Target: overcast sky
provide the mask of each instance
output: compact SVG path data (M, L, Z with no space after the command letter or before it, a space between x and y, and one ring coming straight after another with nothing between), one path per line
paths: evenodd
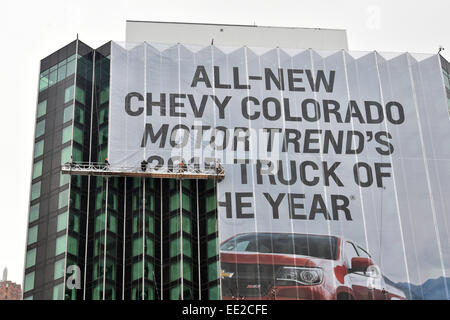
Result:
M442 54L450 60L450 2L445 0L412 1L400 0L393 1L335 0L320 1L292 0L265 1L257 0L238 0L216 1L212 0L168 1L134 0L120 1L65 1L57 0L17 1L3 1L0 13L0 31L2 46L0 64L0 88L3 114L0 118L0 144L2 152L0 159L0 273L6 265L9 270L9 279L22 284L32 155L34 120L36 104L39 66L39 60L75 39L77 32L81 40L94 48L110 40L124 41L125 36L125 20L138 20L167 21L237 24L253 24L270 26L334 28L347 30L350 50L372 50L394 52L436 53L440 45L448 49Z

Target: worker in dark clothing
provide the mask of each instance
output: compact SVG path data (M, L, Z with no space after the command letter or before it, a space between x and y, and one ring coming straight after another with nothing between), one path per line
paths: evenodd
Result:
M105 170L109 169L110 163L109 163L107 158L105 158L104 163L105 164L104 169Z
M147 169L148 162L144 159L141 163L141 169L144 173Z
M181 161L180 164L180 172L184 172L186 169L187 168L185 163L183 162L185 161Z

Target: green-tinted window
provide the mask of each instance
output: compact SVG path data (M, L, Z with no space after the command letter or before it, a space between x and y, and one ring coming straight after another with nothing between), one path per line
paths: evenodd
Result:
M217 286L210 287L208 290L208 300L220 300L220 287L216 285Z
M73 119L73 105L71 105L64 108L63 121L63 123L70 121Z
M73 74L74 74L75 70L75 54L67 59L67 77Z
M69 217L69 226L70 230L71 230L78 233L80 230L80 218L77 213L72 212Z
M107 156L107 146L105 146L100 148L98 156L98 160L99 162L103 162Z
M67 103L73 100L74 94L74 89L73 85L65 89L65 96L64 103Z
M40 197L41 189L41 181L35 182L37 183L32 184L31 191L31 200L34 200Z
M80 144L83 144L83 130L79 128L76 126L74 126L73 135L73 140Z
M179 231L180 227L179 219L179 215L175 215L170 218L169 227L170 234L174 233Z
M99 284L98 284L94 287L92 297L93 295L93 300L101 300L103 297L103 284L101 283Z
M82 150L78 147L79 146L73 145L72 154L73 157L73 161L79 162L83 160L82 154Z
M102 209L104 205L105 194L104 192L100 192L96 194L96 210Z
M218 261L214 261L214 262L208 264L208 281L214 281L218 279L219 278L218 269L219 271L218 265L219 265Z
M64 283L63 283L56 285L53 289L53 300L63 300L63 295Z
M183 214L182 216L183 224L183 232L187 233L191 233L191 221L189 217Z
M103 213L99 214L95 217L95 232L98 232L104 230L105 226L105 214Z
M154 242L152 238L146 238L146 255L154 257Z
M62 133L62 144L66 143L67 142L71 141L72 137L72 126L68 126L68 127L63 128Z
M61 187L69 183L70 181L70 177L72 177L68 174L62 174L61 172L60 177L60 187Z
M27 244L30 245L36 242L37 242L38 231L38 227L36 224L36 226L29 228L28 233L28 240Z
M54 66L50 68L49 79L49 87L55 84L56 84L57 80L57 65Z
M67 249L69 253L74 255L77 256L78 254L78 240L75 238L71 236L69 236L68 240Z
M58 205L58 209L62 208L69 205L68 204L69 189L67 189L65 190L60 192L59 194Z
M66 235L62 235L56 239L56 246L55 255L58 255L64 253L66 250Z
M80 210L81 208L81 196L79 192L74 189L73 189L70 194L70 203L73 208Z
M33 164L33 170L32 179L34 179L41 176L42 174L42 166L43 162L42 160L37 162Z
M104 144L108 142L108 127L103 127L99 129L99 143L100 145Z
M154 266L151 262L147 261L146 262L146 267L145 272L146 272L145 276L147 280L149 280L153 281L154 279Z
M170 300L179 300L181 299L180 290L180 285L179 287L178 285L170 289Z
M153 217L152 217L148 215L146 215L146 221L147 219L146 227L146 231L152 233L154 233L154 221Z
M35 144L34 154L34 158L38 157L42 155L43 155L44 149L44 140L41 140Z
M71 153L71 148L72 147L68 146L61 150L61 165L62 165L70 161Z
M109 99L109 87L107 87L103 89L100 93L100 105L108 101Z
M210 258L216 256L218 254L217 249L217 238L215 238L213 239L208 241L207 246L208 258Z
M26 264L25 268L28 268L34 266L36 262L36 248L35 248L28 251L26 257Z
M33 295L30 296L25 298L22 299L25 300L33 300Z
M212 195L208 195L206 198L206 212L210 212L211 211L216 210L217 206L216 196L213 193Z
M108 230L112 231L113 232L117 232L117 217L114 215L113 214L109 214L108 217Z
M169 274L170 281L172 281L176 280L180 278L180 263L178 262L174 263L173 262L170 266L170 276Z
M192 265L190 263L186 262L184 262L183 265L183 278L189 281L192 281Z
M140 216L139 214L135 214L133 217L132 228L132 233L134 233L138 232L139 228L139 224Z
M178 193L177 193L170 196L170 203L169 210L171 211L179 209L180 205L179 207L180 198L179 200L180 197Z
M138 261L138 262L133 263L132 270L132 279L133 281L138 279L142 278L143 274L143 265L142 261Z
M183 192L182 197L182 205L183 209L188 210L186 211L190 211L191 209L191 203L189 195L187 195L187 194Z
M48 88L49 80L49 70L45 70L47 71L42 72L40 76L39 90L42 91Z
M183 238L183 254L188 257L192 257L192 252L191 241L187 238Z
M61 259L57 261L56 261L54 265L54 280L56 280L63 277L64 276L65 260L66 259Z
M66 76L67 67L66 66L66 60L61 61L63 62L58 63L58 79L57 77L58 82L64 80Z
M67 211L62 213L57 216L57 232L61 231L65 229L66 229L67 223Z
M74 120L79 123L82 124L84 124L84 109L80 106L77 104L75 108Z
M214 188L216 184L217 183L213 180L208 179L206 182L206 191L207 191Z
M25 275L24 286L24 292L27 292L33 289L34 289L35 273L34 271Z
M37 118L38 118L46 114L47 104L47 100L43 100L45 101L40 102L37 107Z
M174 257L178 255L180 251L180 239L178 238L174 239L173 238L170 242L170 257Z
M133 257L135 256L142 255L143 251L143 247L142 249L143 244L142 237L135 239L133 239L132 246L132 253Z
M85 91L82 89L78 87L76 87L76 101L80 102L81 104L85 104Z
M45 119L40 121L36 124L36 132L35 138L37 138L41 136L45 133Z
M207 218L207 234L209 235L215 233L217 230L217 220L215 215L214 214L210 214Z
M39 212L40 204L38 203L30 207L29 221L30 223L36 221L39 217Z

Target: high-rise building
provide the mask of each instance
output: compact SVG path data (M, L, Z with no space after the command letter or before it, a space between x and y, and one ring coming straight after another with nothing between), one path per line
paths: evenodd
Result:
M2 280L0 282L0 300L22 300L22 292L21 285L8 280L8 272L6 266L3 272Z
M95 49L77 39L41 60L37 102L27 239L23 288L23 299L87 300L142 299L156 300L163 299L220 299L219 239L216 179L176 179L170 176L150 178L125 174L105 175L84 175L62 173L62 166L67 163L106 164L110 134L111 41ZM324 50L347 49L346 31L337 30L198 24L127 21L126 42L158 42L234 46L313 48ZM443 59L443 66L450 106L449 64Z

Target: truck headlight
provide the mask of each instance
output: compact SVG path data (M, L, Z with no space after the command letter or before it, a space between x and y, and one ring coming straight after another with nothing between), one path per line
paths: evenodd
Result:
M306 285L316 285L321 283L323 278L323 273L322 269L318 268L294 267L289 267L285 266L278 271L276 280L281 281L293 281L299 284Z

